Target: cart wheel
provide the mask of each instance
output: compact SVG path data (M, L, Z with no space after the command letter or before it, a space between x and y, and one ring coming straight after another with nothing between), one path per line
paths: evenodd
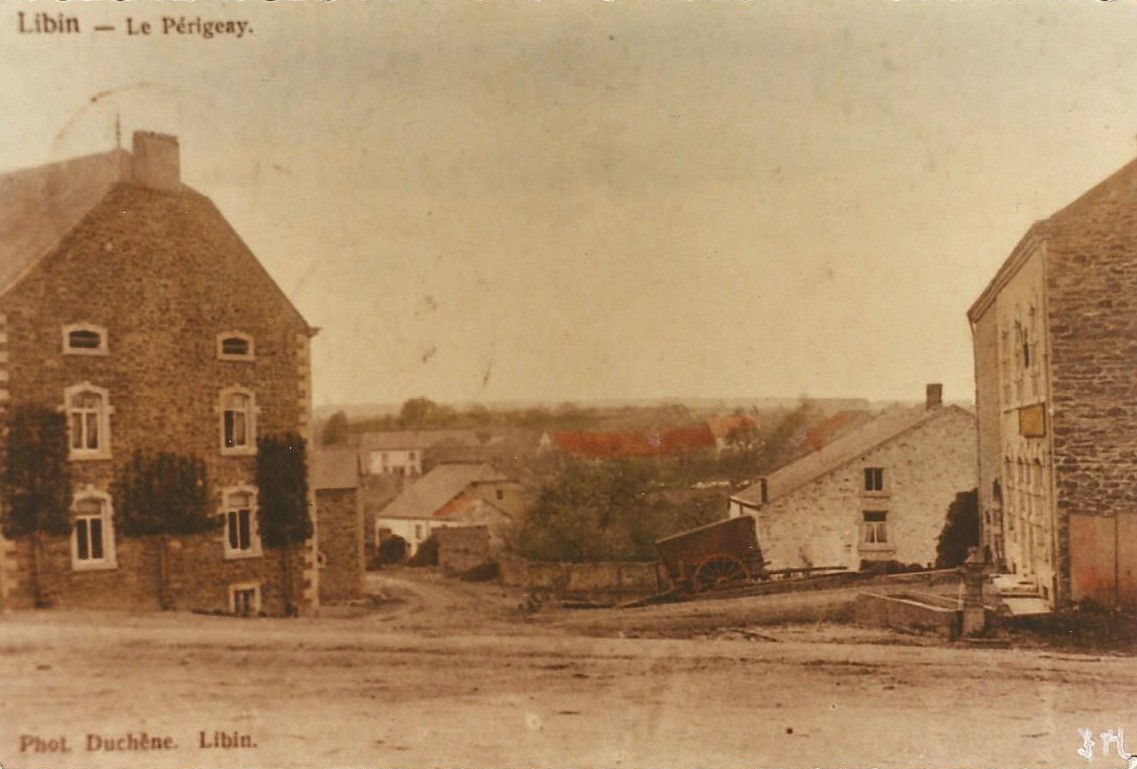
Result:
M699 565L694 574L693 585L694 590L699 591L706 590L729 582L749 580L749 572L743 563L733 556L722 554L707 556Z

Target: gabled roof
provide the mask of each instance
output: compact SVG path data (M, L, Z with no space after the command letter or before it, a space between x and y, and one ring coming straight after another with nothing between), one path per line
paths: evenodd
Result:
M433 517L445 520L463 520L472 515L488 512L494 512L502 517L512 519L508 512L491 502L471 495L461 494L434 512Z
M1137 217L1133 216L1137 208L1137 160L1133 160L1090 189L1072 202L1046 219L1033 223L968 311L968 317L974 323L985 313L1002 287L1011 279L1034 250L1041 244L1072 235L1077 235L1077 248L1080 253L1090 253L1110 247L1122 240L1131 242L1137 238Z
M875 419L848 433L837 438L824 447L785 466L765 477L767 502L783 496L855 460L870 451L925 423L950 413L974 416L956 405L929 409L922 405L894 407L883 412ZM731 498L752 505L762 505L762 482L759 481Z
M117 183L128 176L131 154L124 150L114 150L0 175L0 293L7 290L37 262L56 246L109 191Z
M351 449L335 448L337 449L323 449L311 453L309 460L312 488L316 490L327 489L344 489L357 488L359 484L359 468L357 453Z
M134 133L134 151L118 149L11 172L0 175L0 294L7 292L41 260L49 255L83 220L115 191L131 186L139 190L152 185L140 176L139 168L146 163L145 151L140 155L138 147L150 138L166 139L177 145L176 137L141 131ZM300 312L212 202L205 196L176 179L162 191L184 196L198 215L215 215L219 225L225 227L268 282L270 288L314 337L316 331L304 319Z
M410 485L397 497L377 513L379 518L405 518L424 519L429 518L473 484L508 480L505 476L486 464L444 464L436 467Z

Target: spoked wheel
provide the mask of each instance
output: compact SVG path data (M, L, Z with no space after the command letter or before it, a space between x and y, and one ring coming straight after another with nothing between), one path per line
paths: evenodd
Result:
M701 591L732 582L749 580L750 576L746 566L738 559L732 556L723 554L715 554L707 557L700 563L695 572L693 582L694 590Z

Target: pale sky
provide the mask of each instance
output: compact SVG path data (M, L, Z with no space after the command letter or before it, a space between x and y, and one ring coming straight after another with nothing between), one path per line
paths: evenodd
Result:
M184 180L212 198L310 322L322 328L313 349L315 402L400 401L419 394L445 401L541 400L782 395L920 398L926 381L942 381L951 400L973 398L971 342L964 312L1031 223L1063 206L1137 154L1137 2L826 2L537 1L144 2L36 3L0 0L0 170L23 167L113 147L116 111L125 133L146 128L180 136ZM254 32L245 39L125 35L126 16L160 25L162 15L249 20ZM17 11L77 14L85 29L73 37L17 34ZM115 24L115 33L89 31L93 24Z

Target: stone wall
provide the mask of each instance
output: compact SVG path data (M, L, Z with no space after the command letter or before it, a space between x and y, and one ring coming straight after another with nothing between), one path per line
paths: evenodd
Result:
M1057 540L1061 545L1069 541L1069 516L1108 516L1137 509L1137 399L1133 388L1137 377L1137 225L1133 222L1131 205L1118 205L1109 200L1098 210L1072 208L1070 215L1080 217L1081 226L1066 227L1050 241L1047 280L1052 397L1052 436L1057 504ZM1058 596L1063 599L1080 598L1072 594L1069 551L1061 546L1058 555ZM1119 575L1124 592L1137 597L1137 572L1132 567ZM1104 541L1098 551L1082 560L1113 559L1116 543ZM1089 198L1084 205L1094 206L1097 201Z
M977 460L974 418L961 408L943 407L939 415L796 490L775 499L755 511L760 545L771 569L817 566L841 566L857 570L864 555L860 549L863 515L865 510L886 510L890 553L871 553L906 563L931 564L935 559L936 542L949 507L957 493L975 488ZM867 467L883 467L886 479L886 494L865 495L863 469Z
M490 531L486 525L474 526L449 527L437 529L434 533L438 541L438 565L446 574L457 574L489 562L493 559L490 540Z
M547 590L559 596L622 600L653 594L660 590L656 562L614 562L590 563L537 562L504 555L499 560L501 579L503 585L529 590L536 589Z
M363 596L364 576L363 514L357 489L317 489L316 502L319 512L318 544L324 559L319 581L320 602L325 602L357 599Z
M121 183L0 301L5 322L7 392L9 403L62 407L65 388L86 382L109 391L111 458L73 461L71 465L75 489L88 487L110 494L115 475L136 449L171 450L205 459L213 504L220 510L223 487L254 484L255 456L222 455L220 394L223 387L239 386L255 392L257 434L303 430L309 398L306 354L308 327L211 202L193 192L170 193ZM57 604L80 605L89 601L72 590L86 591L91 583L131 584L131 571L148 567L130 560L132 547L120 539L120 576L74 574L68 562L49 564L59 571ZM77 322L106 328L107 354L62 354L62 328ZM185 589L203 591L199 598L186 599L187 605L215 606L231 571L275 572L268 554L262 564L225 565L216 586L192 579ZM240 331L254 339L253 360L219 360L217 353L218 333ZM303 608L316 606L310 551L297 560L296 572L309 574L301 593L309 596ZM219 562L224 552L219 538L197 553L208 563ZM4 589L13 590L22 577L5 568Z

